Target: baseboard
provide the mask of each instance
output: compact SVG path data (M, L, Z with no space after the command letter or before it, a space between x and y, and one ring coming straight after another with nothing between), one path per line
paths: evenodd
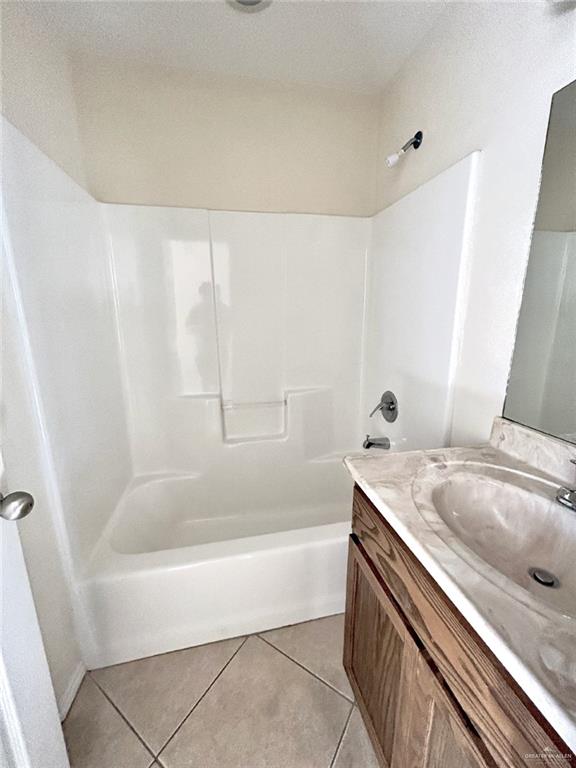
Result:
M67 715L79 689L86 672L85 666L80 662L75 669L63 694L59 696L57 701L60 720L63 721Z

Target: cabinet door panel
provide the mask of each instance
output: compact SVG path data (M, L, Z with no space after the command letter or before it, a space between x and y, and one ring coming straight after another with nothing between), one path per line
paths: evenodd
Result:
M403 641L391 622L366 579L359 577L357 586L355 619L358 627L364 627L364 631L356 635L351 660L351 666L388 763L390 763L394 734L401 673Z
M398 712L399 725L395 736L393 768L495 768L495 764L472 726L467 720L456 701L451 697L435 674L424 654L408 638L404 650L401 695Z
M435 705L433 708L428 746L424 764L424 768L483 768L486 764L478 754L467 744L461 739L454 722L442 707Z
M387 767L392 765L392 754L397 724L397 709L400 696L405 629L402 623L394 614L384 590L358 546L350 539L344 663L365 722L381 764Z

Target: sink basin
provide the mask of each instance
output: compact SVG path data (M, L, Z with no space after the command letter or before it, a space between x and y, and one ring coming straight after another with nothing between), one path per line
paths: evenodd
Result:
M576 617L576 514L554 501L558 485L532 475L492 464L452 462L430 465L417 474L413 482L412 495L418 511L440 538L480 573L519 600L527 602L533 607L534 602L570 617Z

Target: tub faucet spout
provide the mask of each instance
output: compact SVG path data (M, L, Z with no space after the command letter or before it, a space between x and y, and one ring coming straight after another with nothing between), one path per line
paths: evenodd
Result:
M368 435L366 435L366 439L363 443L363 449L369 449L372 447L383 449L390 449L390 441L388 437L378 437L372 438Z

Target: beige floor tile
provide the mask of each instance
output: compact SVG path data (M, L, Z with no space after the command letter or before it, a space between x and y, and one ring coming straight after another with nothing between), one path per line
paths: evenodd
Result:
M378 763L367 732L358 709L355 707L347 727L335 760L332 768L378 768Z
M160 655L98 670L90 673L154 753L158 753L175 730L242 643L241 639L234 639Z
M328 768L350 710L350 703L257 637L250 637L229 665L160 755L160 762L168 768Z
M353 696L342 662L343 651L344 619L342 614L263 633L261 636L319 677L334 687L352 700Z
M102 766L117 766L123 768L149 768L153 757L91 679L88 675L84 680L69 714L64 723L64 733L72 768L102 768Z

